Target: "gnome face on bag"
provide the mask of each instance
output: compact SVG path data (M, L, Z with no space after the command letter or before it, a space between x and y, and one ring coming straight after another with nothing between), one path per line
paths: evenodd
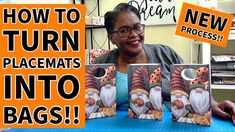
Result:
M93 73L95 70L95 68L93 67L89 67L89 68L86 73L85 76L85 89L86 87L85 94L85 98L86 110L86 114L89 118L90 115L98 110L99 106L97 105L97 101L100 100L99 94L99 90L98 90L96 81L93 75Z
M151 75L150 78L149 82L150 88L150 93L149 98L154 109L160 111L162 110L162 101L161 90L162 90L160 82L161 82L161 72L160 67L156 69L155 69Z
M110 84L107 84L101 87L100 96L103 103L105 107L112 107L112 106L116 99L116 87Z
M191 90L190 94L190 98L189 99L193 108L195 112L201 115L203 115L207 110L208 112L208 110L210 106L210 96L209 92L202 88L198 87L196 88L192 90Z
M106 73L106 74L100 81L101 85L100 92L100 96L101 100L105 107L109 107L110 108L115 103L116 99L116 90L115 81L115 77L114 73L116 69L114 66L111 66L105 69Z
M178 91L173 91L174 94L171 95L171 99L173 103L172 112L176 119L180 119L178 118L185 116L188 112L185 108L186 105L190 104L188 99L187 96L188 96L184 91L176 90Z
M135 112L137 116L139 116L144 113L147 112L148 109L146 105L145 105L148 101L149 103L149 100L146 93L144 92L135 92L131 94L131 98L132 102L130 104L131 109Z
M147 102L149 102L148 93L146 89L146 85L144 79L144 78L148 76L148 72L147 69L141 66L140 66L136 68L133 74L132 79L130 93L130 100L131 98L130 105L131 109L135 112L137 116L139 116L144 113L147 112L148 108L146 105Z
M86 112L87 116L89 116L93 113L97 111L99 107L96 102L99 100L100 100L100 98L98 94L98 93L90 91L91 92L87 92L85 95L86 105Z
M162 109L162 102L161 87L160 86L156 86L150 89L150 91L149 100L150 98L151 103L153 106L155 110L161 111Z
M173 105L172 109L172 113L176 119L179 119L181 117L186 116L186 115L188 112L185 108L186 105L190 104L188 99L188 95L184 82L183 78L181 74L184 69L183 67L179 66L180 67L176 67L171 76L172 76L170 85L171 87L171 101Z
M191 89L190 93L190 97L189 99L193 108L195 112L201 115L203 115L209 109L210 105L210 95L208 91L206 90L208 87L208 68L204 67L201 67L197 69L197 79L190 81L189 80L190 89Z

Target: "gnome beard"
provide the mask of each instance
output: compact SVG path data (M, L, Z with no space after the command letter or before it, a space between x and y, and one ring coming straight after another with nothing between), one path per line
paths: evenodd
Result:
M177 95L172 95L171 98L172 102L177 101L181 101L182 102L184 106L182 108L178 108L174 106L172 108L172 113L175 117L176 119L180 119L179 118L184 116L188 113L186 109L185 108L186 105L190 103L189 102L186 96L182 95L180 96L182 97L177 97Z
M193 108L195 112L201 115L203 115L207 110L208 112L209 106L210 108L210 104L209 100L210 102L209 96L210 96L208 91L200 89L201 88L199 88L192 90L190 93L190 97L189 99Z
M110 107L108 108L112 107L112 106L116 99L116 87L109 84L104 85L106 86L101 87L100 97L105 107Z
M134 101L130 103L130 106L133 111L138 115L136 116L139 116L144 113L148 110L147 106L145 105L147 101L148 103L149 101L149 100L146 94L139 93L135 94L135 93L131 95L131 100L132 100ZM138 105L135 101L137 99L142 100L143 102L143 104L142 105Z
M160 111L162 110L162 101L161 94L161 90L157 90L154 88L151 88L149 97L152 105L153 105L154 109ZM160 88L161 87L157 87L155 88Z
M99 107L96 103L99 99L100 101L100 98L97 93L89 93L87 94L86 95L86 113L88 116L89 117L92 113L96 112Z

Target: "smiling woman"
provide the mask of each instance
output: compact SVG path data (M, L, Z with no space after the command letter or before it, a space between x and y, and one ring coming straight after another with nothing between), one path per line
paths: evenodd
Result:
M114 63L117 67L118 72L116 85L117 87L117 109L127 109L128 105L128 95L127 76L127 65L131 64L142 63L162 63L163 65L162 69L163 73L163 79L162 77L163 85L163 99L170 101L169 84L169 70L171 64L176 64L184 62L172 49L166 46L162 45L154 45L144 44L144 26L141 22L141 18L139 12L135 7L125 3L122 3L115 7L114 11L110 11L105 14L105 26L108 33L108 37L111 42L119 48L113 50L108 53L101 56L94 61L94 63ZM123 76L118 76L121 74Z

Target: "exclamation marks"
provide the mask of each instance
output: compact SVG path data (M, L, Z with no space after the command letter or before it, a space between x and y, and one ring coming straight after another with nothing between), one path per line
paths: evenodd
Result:
M66 119L65 120L65 124L69 124L70 122L69 115L70 111L70 107L69 106L65 106L65 115Z
M75 125L79 124L79 106L75 106L73 107L74 109L73 108L74 115L74 123ZM69 106L65 106L65 124L68 124L66 125L70 124L70 119L71 115L70 117L71 110Z
M74 106L74 118L75 116L74 120L74 124L78 124L79 122L79 117L78 119L79 111L79 107L78 106Z
M224 41L223 40L223 36L220 37L220 42Z
M222 42L223 40L223 36L219 35L218 34L217 41Z

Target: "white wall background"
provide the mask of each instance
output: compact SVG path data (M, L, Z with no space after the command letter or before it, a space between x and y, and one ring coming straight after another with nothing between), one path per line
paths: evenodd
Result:
M14 4L68 4L72 3L72 0L11 0L11 3Z
M171 47L184 59L185 63L191 63L191 48L192 40L184 37L182 37L175 35L176 25L177 24L174 24L170 25L150 26L146 26L145 31L145 43L148 43L155 44L159 43L167 45ZM86 37L87 35L87 45L90 45L90 37L94 37L92 38L96 41L93 41L95 48L100 48L102 44L103 46L104 44L103 48L107 48L108 43L107 42L106 38L107 34L105 30L106 29L95 29L95 32L93 32L93 36L90 35L90 31L87 30ZM113 10L114 7L119 3L123 2L127 2L129 0L117 0L113 1L107 0L100 0L100 14L103 15L108 11ZM86 15L88 15L91 17L93 16L97 16L96 0L88 0L90 1L85 1L86 7ZM177 0L176 16L178 17L180 13L183 2L185 2L193 4L197 4L197 0ZM111 49L115 47L116 46L112 46ZM93 13L90 12L94 9Z
M184 37L182 37L175 35L176 25L177 24L173 24L171 25L150 26L146 26L145 31L145 43L151 44L155 44L159 43L167 45L171 47L184 59L185 63L190 63L191 61L191 46L192 40ZM90 30L86 30L86 41L88 48L90 48L91 42L90 43L91 37L93 38L94 49L95 48L101 48L108 49L108 45L107 34L105 30L106 29L95 29L92 36L90 35ZM11 0L12 5L13 4L72 4L74 0ZM129 0L117 0L113 1L109 0L100 0L100 15L104 15L107 11L111 10L118 4L122 2L126 2ZM99 15L98 14L97 5L97 1L95 0L85 0L86 10L86 15L89 15L90 17ZM179 16L183 2L185 2L193 4L197 4L197 0L177 0L177 7L176 16ZM111 44L111 49L115 48L115 46Z
M0 4L9 4L11 0L0 0Z

